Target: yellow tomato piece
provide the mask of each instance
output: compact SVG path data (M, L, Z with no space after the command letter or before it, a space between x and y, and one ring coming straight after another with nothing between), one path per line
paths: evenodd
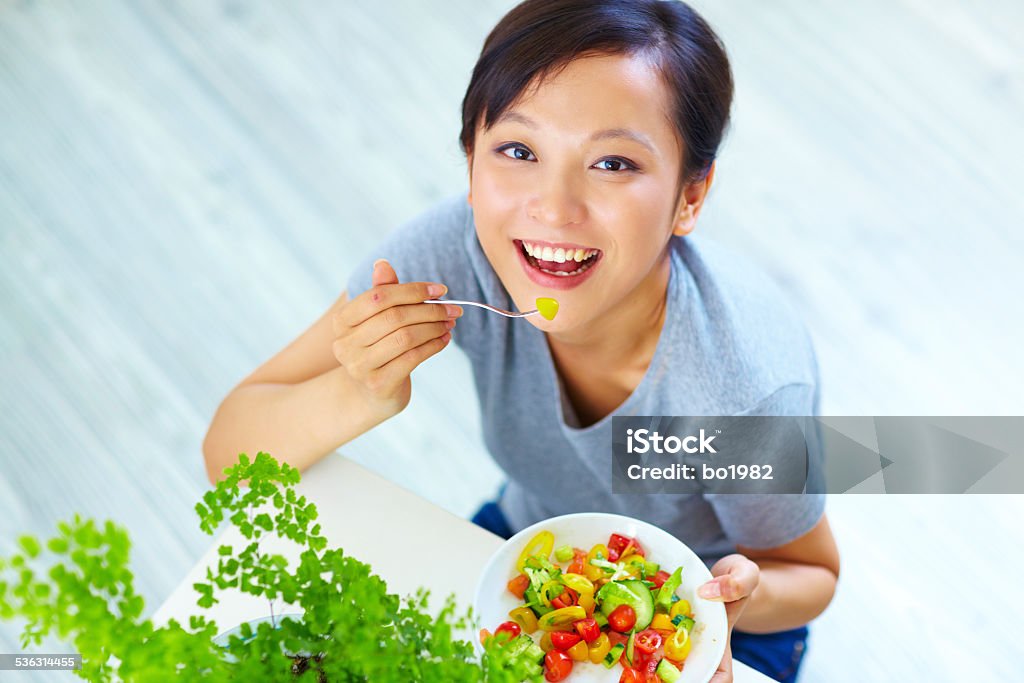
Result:
M596 664L601 663L604 658L611 648L611 644L608 635L602 632L598 638L592 643L588 647L589 658L592 663Z
M521 627L522 631L528 634L534 633L538 627L538 622L533 610L528 607L517 607L509 612L509 617Z
M542 297L536 299L537 310L540 312L541 316L550 321L554 319L557 314L559 307L558 301L552 298Z
M541 531L530 540L524 548L519 557L516 566L518 571L522 572L527 559L532 556L540 557L543 559L548 560L552 551L554 543L554 535L549 531Z
M589 650L585 641L580 640L566 652L574 662L579 662L587 661L589 656Z
M586 618L585 608L575 605L555 610L541 616L538 621L539 628L545 631L553 631L563 629L572 625L575 621Z
M692 642L686 629L678 629L665 641L664 648L665 657L675 661L684 661L690 652Z
M601 559L608 560L608 552L607 547L603 544L597 544L592 547L587 556L587 565L591 561L599 556Z
M580 593L577 604L585 610L587 616L592 616L593 613L596 607L596 603L592 593Z
M684 599L680 599L680 600L672 604L669 614L670 618L674 618L679 615L692 617L691 607L689 602Z
M543 652L547 653L554 648L550 633L551 632L546 632L541 635L539 645Z
M656 630L674 631L676 627L672 622L668 614L658 613L653 618L649 627Z

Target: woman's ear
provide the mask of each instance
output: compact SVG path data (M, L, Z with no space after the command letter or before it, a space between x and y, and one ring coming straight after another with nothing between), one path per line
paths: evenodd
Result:
M697 218L712 184L717 163L713 161L708 171L702 180L695 181L686 186L681 194L680 203L676 214L676 218L673 228L673 235L684 236L689 234L694 230Z

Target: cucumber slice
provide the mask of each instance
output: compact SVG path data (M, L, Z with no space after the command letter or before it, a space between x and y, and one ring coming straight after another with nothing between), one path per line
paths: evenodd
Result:
M626 658L628 663L632 666L634 661L634 647L635 633L631 633L628 639L626 646Z
M681 671L666 660L662 659L657 666L656 673L663 683L675 683L681 676Z
M636 623L633 630L638 631L647 628L654 616L654 599L650 590L639 580L609 581L598 591L596 598L600 605L600 610L606 617L619 605L626 604L633 608L636 615Z
M610 669L617 664L625 647L623 644L619 643L612 647L608 653L607 653L602 661L603 665L607 668Z

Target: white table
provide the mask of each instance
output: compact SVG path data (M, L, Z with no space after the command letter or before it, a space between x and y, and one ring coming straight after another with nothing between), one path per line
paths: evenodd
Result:
M374 572L386 580L390 592L406 596L422 586L431 590L430 607L439 610L445 597L453 593L462 614L471 604L478 574L492 554L503 542L501 538L432 504L342 456L333 455L325 458L304 473L297 491L317 506L323 535L328 539L328 547L342 547L346 553L370 565ZM189 616L200 614L215 620L222 631L249 620L268 615L268 602L234 590L218 592L219 603L208 609L198 608L192 583L204 581L207 566L216 567L218 546L226 543L237 549L243 547L244 539L233 526L222 533L153 615L154 622L158 627L172 618L187 626ZM770 683L770 679L736 661L733 674L737 683ZM271 538L266 545L268 551L280 553L292 561L297 561L299 547ZM465 575L456 576L450 569L455 556L463 567L472 568L472 578L467 581ZM409 571L408 555L417 556L416 572ZM287 606L275 605L275 612L289 611ZM463 637L474 638L475 633L466 633Z

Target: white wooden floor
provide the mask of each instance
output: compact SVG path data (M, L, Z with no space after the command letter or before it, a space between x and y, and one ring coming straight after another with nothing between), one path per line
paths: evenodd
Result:
M461 97L484 35L513 2L469 0L321 3L0 0L0 553L23 531L45 533L73 511L120 520L131 531L139 586L153 610L206 546L190 510L205 486L199 446L213 410L233 384L302 330L339 294L350 268L383 233L465 184L457 138ZM827 414L1022 414L1023 177L1024 5L1010 0L871 0L860 2L698 2L732 55L738 86L734 127L722 154L712 200L699 228L753 257L782 284L802 309L820 352ZM1014 578L1024 561L1018 521L1024 513L1021 497L845 497L834 497L830 510L846 561L840 594L815 629L804 681L1013 680L1021 653L1016 615L1024 594ZM501 482L483 447L467 364L452 351L416 374L414 403L400 417L345 449L357 460L458 514L469 515ZM0 651L17 652L15 629L0 625Z

